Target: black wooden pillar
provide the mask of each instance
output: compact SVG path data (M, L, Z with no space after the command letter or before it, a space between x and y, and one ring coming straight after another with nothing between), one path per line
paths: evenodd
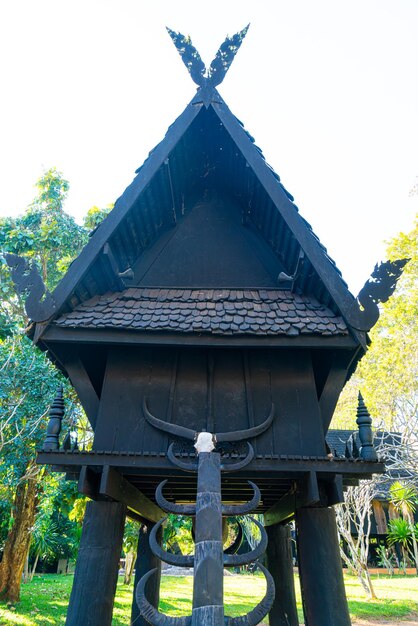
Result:
M125 506L118 502L90 501L87 505L74 579L67 615L66 626L111 626L113 606L114 602L122 543L126 510Z
M271 526L266 527L268 538L268 543L266 553L267 563L267 567L273 577L276 591L275 598L272 608L269 613L269 622L270 626L299 626L299 621L296 606L290 532L290 527L287 525L276 524Z
M299 508L296 513L298 552L299 569L306 626L351 626L345 591L334 509L325 507L311 508Z
M131 614L131 620L130 624L136 626L149 626L149 623L140 614L138 606L135 599L135 590L140 579L149 571L156 568L157 572L155 573L147 584L147 598L154 607L158 608L160 587L161 569L161 560L152 553L149 542L149 535L155 523L148 521L142 524L139 532L136 563L135 568L134 593ZM158 543L161 543L161 528L157 534Z

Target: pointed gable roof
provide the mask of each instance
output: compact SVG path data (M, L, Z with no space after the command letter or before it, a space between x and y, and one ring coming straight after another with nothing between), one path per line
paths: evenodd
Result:
M198 201L210 191L220 189L240 207L243 225L266 244L277 260L285 281L278 279L277 289L290 288L293 293L312 297L337 318L342 317L359 343L365 345L365 333L354 330L359 308L336 266L309 225L300 214L291 196L282 185L280 178L268 164L241 122L233 115L212 83L209 78L199 86L197 93L182 113L169 128L162 142L153 149L132 182L116 202L113 210L91 236L90 240L54 291L55 310L47 323L71 313L95 296L122 291L131 285L142 287L137 275L133 284L126 279L138 267L151 266Z

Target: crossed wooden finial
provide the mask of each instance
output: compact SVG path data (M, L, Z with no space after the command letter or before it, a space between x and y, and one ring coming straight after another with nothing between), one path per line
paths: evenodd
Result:
M208 70L201 58L199 53L193 45L189 36L185 36L179 32L172 31L171 29L167 28L169 34L193 80L200 87L215 87L222 82L249 28L249 23L245 28L231 37L227 36L224 42L220 47Z

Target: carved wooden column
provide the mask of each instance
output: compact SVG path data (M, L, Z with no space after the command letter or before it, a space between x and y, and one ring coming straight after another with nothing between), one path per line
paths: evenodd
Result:
M77 560L74 580L67 615L66 626L111 626L113 608L123 536L126 508L119 502L90 501L87 505L82 534Z
M299 570L306 626L351 626L345 591L334 509L325 507L299 508L296 514Z
M131 616L131 620L130 624L136 626L149 626L149 622L140 616L139 608L135 599L135 590L140 579L150 570L157 569L157 573L154 574L147 584L147 596L150 602L154 607L158 608L160 588L161 566L161 560L155 556L151 550L149 542L149 535L155 524L149 521L141 525L139 532L136 563L135 567L134 596L132 604ZM161 529L157 534L158 543L161 541Z
M268 538L266 554L267 560L267 567L273 577L276 591L274 603L269 613L269 622L270 626L298 626L299 624L296 603L291 545L290 530L289 525L276 524L266 527Z

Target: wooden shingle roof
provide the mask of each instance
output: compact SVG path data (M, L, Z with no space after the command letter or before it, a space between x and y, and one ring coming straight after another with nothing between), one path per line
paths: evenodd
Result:
M288 291L278 290L188 289L168 289L130 288L121 292L105 294L82 303L72 311L61 316L55 322L56 326L70 328L117 328L144 331L159 331L189 333L205 333L225 335L285 335L290 336L309 335L335 336L348 334L347 326L342 318L312 297L295 294Z

